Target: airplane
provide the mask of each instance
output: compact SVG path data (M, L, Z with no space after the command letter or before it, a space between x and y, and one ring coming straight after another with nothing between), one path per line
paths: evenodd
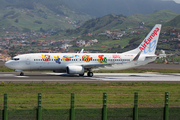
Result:
M138 47L132 50L122 53L83 53L83 49L81 53L33 53L18 55L14 57L13 58L13 59L6 62L5 65L6 66L16 71L20 72L20 76L24 75L23 71L26 70L51 70L56 73L78 74L80 75L78 76L84 76L85 71L86 72L88 77L92 77L93 76L93 72L91 71L98 70L119 70L131 68L147 64L148 63L153 61L158 57L155 53L160 33L161 28L161 24L156 24L153 28Z

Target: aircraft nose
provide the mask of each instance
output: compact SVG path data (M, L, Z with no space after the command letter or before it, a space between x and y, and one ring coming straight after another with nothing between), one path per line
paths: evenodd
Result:
M5 66L6 66L10 68L11 65L9 64L11 64L10 61L6 61L8 62L5 62Z

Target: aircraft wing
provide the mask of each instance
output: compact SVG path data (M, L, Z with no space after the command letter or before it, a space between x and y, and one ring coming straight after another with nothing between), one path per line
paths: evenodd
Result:
M82 65L85 69L89 69L103 67L109 67L116 64L124 64L122 63L102 63L98 64L88 64ZM125 62L124 61L124 63L125 63Z
M104 63L92 64L88 64L82 65L85 69L89 69L103 67L111 67L112 65L119 64L124 64L128 62L122 62L120 63ZM140 51L133 60L134 61L130 61L132 62L137 61L141 53Z

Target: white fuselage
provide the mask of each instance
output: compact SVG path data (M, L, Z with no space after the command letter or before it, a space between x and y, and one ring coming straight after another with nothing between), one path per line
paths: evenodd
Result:
M62 53L37 53L33 54L29 54L19 55L15 57L14 56L14 60L7 61L5 65L13 69L20 70L58 70L64 72L66 72L66 67L69 66L74 66L93 65L99 65L105 63L113 63L113 65L109 66L94 68L94 70L119 70L126 69L142 65L144 65L150 62L155 60L156 59L154 56L154 59L148 59L142 56L141 57L141 58L136 61L133 61L133 60L136 55L134 54L127 55L123 54L119 54L113 53L115 54L94 53L70 53L66 54Z

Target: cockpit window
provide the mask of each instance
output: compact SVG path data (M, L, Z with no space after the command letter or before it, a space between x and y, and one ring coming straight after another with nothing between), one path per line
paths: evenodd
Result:
M13 60L17 60L16 61L20 59L18 58L13 58Z

